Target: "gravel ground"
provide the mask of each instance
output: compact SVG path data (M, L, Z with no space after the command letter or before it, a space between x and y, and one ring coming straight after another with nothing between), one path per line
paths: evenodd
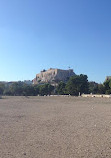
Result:
M3 99L0 99L0 158L107 158L111 158L111 99L107 98L92 98L70 97L57 96L59 97L52 96L50 97L7 97Z

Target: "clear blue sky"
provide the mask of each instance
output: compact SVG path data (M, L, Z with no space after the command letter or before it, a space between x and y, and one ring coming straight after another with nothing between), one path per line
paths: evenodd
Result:
M30 79L32 80L38 72L39 73L42 69L57 68L66 69L70 66L74 70L76 74L87 74L90 81L103 82L106 76L111 74L111 0L0 0L0 81L12 81Z

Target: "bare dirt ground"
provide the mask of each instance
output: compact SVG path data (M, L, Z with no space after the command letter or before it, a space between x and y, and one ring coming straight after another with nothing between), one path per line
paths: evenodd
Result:
M0 99L0 158L107 158L111 158L111 99L105 98L96 98L66 97L62 97L7 97L3 99Z

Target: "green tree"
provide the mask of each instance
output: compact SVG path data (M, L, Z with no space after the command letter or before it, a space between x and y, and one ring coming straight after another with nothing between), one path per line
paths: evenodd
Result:
M81 75L76 75L71 77L67 83L66 86L66 90L68 94L74 95L78 96L80 91L81 95L83 93L88 93L88 82L87 77L88 79L87 75L79 74Z
M44 95L50 95L54 88L52 85L48 84L42 84L44 85L39 85L39 94L43 96Z
M5 85L2 83L0 83L0 95L3 95L3 93L5 89Z
M48 93L50 96L53 90L54 90L54 86L53 86L50 84L48 84Z
M27 84L23 85L23 93L22 91L23 95L28 96L33 96L34 94L34 87L31 85L25 85Z
M34 96L37 96L39 93L39 86L37 85L35 85L33 86L34 90Z
M66 84L65 83L61 81L58 85L56 89L56 93L60 95L64 95L65 93L65 88Z
M103 83L103 84L105 88L105 93L107 94L111 94L111 79L107 80Z
M105 94L105 86L102 84L98 84L98 85L97 89L98 87L97 92L99 94Z
M88 85L89 89L89 93L96 94L97 94L98 90L98 83L91 81L93 82L89 82Z
M23 95L23 83L21 82L15 82L17 83L13 83L9 88L12 95L16 95L20 96Z
M110 90L111 88L111 81L110 79L109 84Z

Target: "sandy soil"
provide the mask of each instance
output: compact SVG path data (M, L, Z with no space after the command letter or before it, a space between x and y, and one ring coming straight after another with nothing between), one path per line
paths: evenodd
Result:
M98 98L64 97L17 97L7 97L4 99L0 99L0 158L107 158L111 158L111 99L105 98Z

